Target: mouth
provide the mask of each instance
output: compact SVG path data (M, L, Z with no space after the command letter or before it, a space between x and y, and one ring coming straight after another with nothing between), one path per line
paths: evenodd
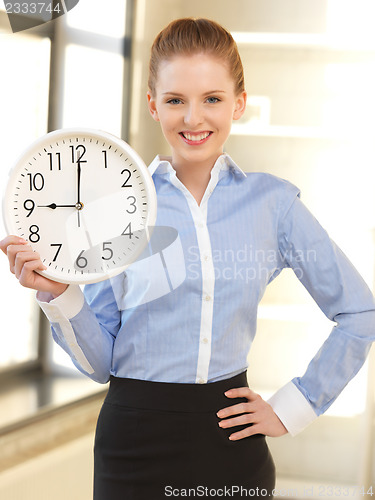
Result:
M190 145L199 145L205 143L209 138L212 134L212 132L210 131L197 132L197 133L190 132L184 131L185 132L180 132L179 134L186 143Z

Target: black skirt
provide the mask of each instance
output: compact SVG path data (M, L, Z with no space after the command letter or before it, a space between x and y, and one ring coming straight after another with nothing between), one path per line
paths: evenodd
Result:
M184 384L155 382L111 377L109 391L100 413L97 426L94 453L94 500L164 500L170 497L226 498L271 497L275 482L275 467L264 436L260 434L232 442L227 438L234 432L240 430L242 426L225 429L219 427L216 411L245 400L227 398L223 393L231 388L247 386L246 372L226 380L205 384Z

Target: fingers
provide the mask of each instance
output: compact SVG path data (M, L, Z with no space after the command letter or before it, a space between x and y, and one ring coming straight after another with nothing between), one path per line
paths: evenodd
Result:
M219 418L227 418L227 417L253 411L253 405L250 403L242 402L244 403L239 403L235 405L230 406L220 410L220 411L216 413Z
M261 427L260 424L255 424L253 425L248 427L238 432L234 433L229 436L229 440L234 441L235 441L258 434L264 434L264 432Z
M16 236L12 235L7 237L0 241L0 249L7 255L9 263L10 270L17 278L22 286L45 292L51 293L54 298L58 296L64 292L68 285L53 281L35 272L36 271L46 270L47 268L42 262L38 253L34 251L27 241Z
M282 423L269 404L259 395L247 387L241 387L226 392L225 395L229 398L246 398L248 402L243 402L224 408L217 412L217 416L222 419L218 424L223 429L239 426L246 426L245 428L233 433L229 437L230 441L234 441L258 434L262 434L274 437L280 436L287 433L287 430Z
M249 388L250 387L241 387L239 388L235 388L225 392L225 396L229 398L238 398L243 397L248 399L249 401L258 399L260 396Z
M247 413L234 418L232 418L227 420L223 420L219 422L219 426L222 428L228 428L236 426L251 424L255 422L256 418L254 414L252 413Z
M17 236L11 235L7 236L7 237L0 241L0 248L6 255L9 246L14 245L26 244L27 243L24 239Z
M20 280L22 274L24 278L27 275L24 273L30 273L33 271L46 269L46 266L43 265L41 261L38 253L31 250L24 249L17 252L15 256L14 267L14 273L19 280Z
M47 269L41 262L39 258L32 260L28 260L20 267L20 271L15 273L19 281L22 286L30 288L34 288L33 284L35 283L35 275L34 271Z
M246 398L249 402L245 402L230 406L223 409L218 412L217 415L220 418L225 418L229 416L241 413L250 412L254 410L254 404L262 398L248 387L243 387L241 388L232 389L229 391L225 392L225 396L229 398Z
M32 250L31 246L27 244L27 241L22 238L13 235L9 235L0 242L0 249L7 255L9 263L10 270L17 278L21 283L27 281L27 277L35 270L42 270L46 269L40 259L40 255Z
M6 248L6 252L9 262L10 271L18 277L20 271L20 267L28 258L34 260L39 258L39 254L33 251L30 245L29 246L26 242L22 244L9 244Z

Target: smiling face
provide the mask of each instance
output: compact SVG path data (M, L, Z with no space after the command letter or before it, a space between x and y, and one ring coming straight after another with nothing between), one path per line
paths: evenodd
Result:
M246 92L235 95L235 84L229 73L227 66L216 57L203 53L191 55L179 55L167 60L162 61L159 67L155 88L155 95L148 94L148 101L151 114L155 120L160 122L163 133L172 150L172 164L176 170L189 166L200 166L210 170L219 156L223 153L223 146L230 133L232 121L240 118L245 110L246 100Z

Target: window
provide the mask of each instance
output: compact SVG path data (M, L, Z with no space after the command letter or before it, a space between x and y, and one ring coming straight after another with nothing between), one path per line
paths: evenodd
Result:
M39 136L47 133L50 54L51 42L49 37L25 34L5 34L0 32L0 63L2 70L2 77L0 81L0 94L2 98L0 128L0 135L2 139L2 163L0 171L0 186L5 187L9 170L25 147ZM17 365L38 361L38 315L33 298L34 293L20 287L15 277L10 274L6 259L1 256L0 267L1 278L0 297L2 308L0 343L0 371ZM1 239L6 234L1 217L0 227ZM0 17L0 22L5 20ZM0 27L5 27L5 22Z
M65 15L53 21L32 29L16 33L11 32L3 3L0 7L0 61L2 72L0 87L2 102L0 129L2 140L2 164L0 170L0 185L5 188L9 169L21 153L32 141L53 129L72 127L98 128L127 139L127 104L130 85L129 57L130 51L128 33L130 29L132 1L112 0L108 6L99 0L80 0L78 4ZM1 286L0 299L3 305L0 339L0 371L12 370L26 366L41 366L40 351L52 352L51 358L54 364L72 367L72 363L58 346L40 346L41 342L50 342L50 338L40 333L39 309L34 300L35 292L22 288L10 273L6 259L2 257L0 261ZM1 216L0 229L0 240L5 234Z

